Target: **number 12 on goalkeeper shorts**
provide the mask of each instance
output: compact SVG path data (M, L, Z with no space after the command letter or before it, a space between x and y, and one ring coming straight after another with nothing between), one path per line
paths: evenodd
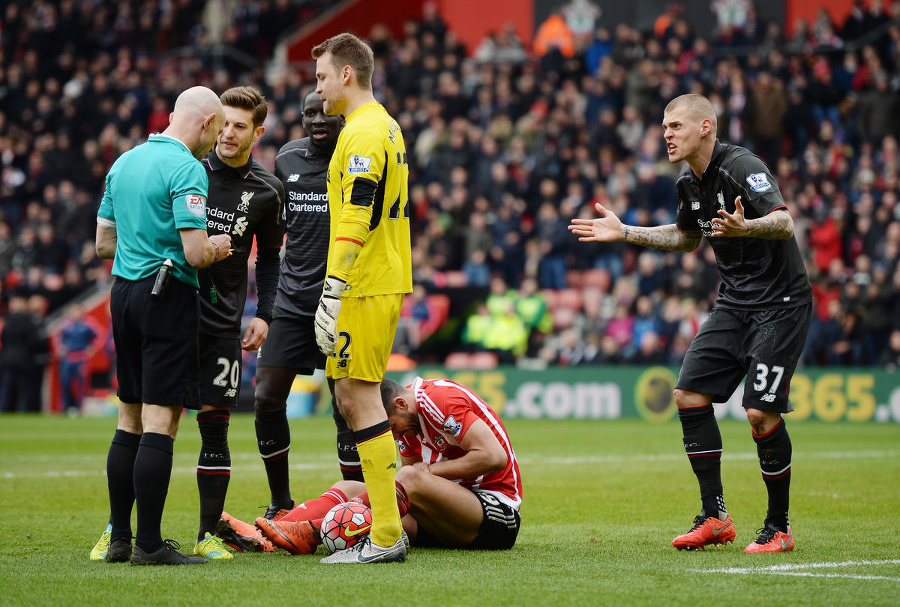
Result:
M351 337L349 333L345 331L340 331L338 334L338 346L332 354L332 356L338 359L337 366L342 368L346 368L350 357L349 349L351 344Z

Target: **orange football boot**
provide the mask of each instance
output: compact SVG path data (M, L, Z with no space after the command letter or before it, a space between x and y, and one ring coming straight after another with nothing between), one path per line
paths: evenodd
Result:
M314 554L321 541L316 527L313 521L308 520L295 522L273 521L262 519L261 532L276 546L282 548L294 554Z
M732 542L737 535L731 518L728 514L724 521L711 516L704 518L700 516L695 517L693 525L689 532L674 539L672 543L677 550L688 550L701 549L708 545L724 544Z
M786 533L767 525L758 531L759 535L757 539L746 547L744 552L749 553L763 553L784 552L793 551L795 543L791 527L788 525Z
M221 538L225 544L240 551L255 552L270 552L276 550L275 546L254 526L233 517L226 512L223 512L217 526L217 536Z

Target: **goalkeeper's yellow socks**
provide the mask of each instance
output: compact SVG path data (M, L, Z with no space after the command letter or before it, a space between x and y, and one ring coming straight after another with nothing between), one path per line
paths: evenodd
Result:
M354 433L373 516L373 523L371 531L371 538L374 543L383 547L393 546L401 536L402 527L397 502L397 496L395 486L396 460L396 449L389 422L384 421Z

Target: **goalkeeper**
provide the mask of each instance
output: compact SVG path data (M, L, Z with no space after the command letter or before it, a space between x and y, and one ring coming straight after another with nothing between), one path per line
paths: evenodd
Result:
M415 546L475 549L509 549L515 544L520 524L519 508L522 500L522 482L514 450L498 414L468 388L446 379L424 380L418 377L410 386L405 387L387 378L381 384L382 403L401 454L403 466L396 474L396 498L405 531ZM256 544L260 550L274 550L273 544L295 554L313 554L320 542L318 531L321 520L332 507L352 499L369 504L365 485L356 481L339 481L319 497L301 504L279 520L257 519L258 528L223 513L218 532L226 543ZM362 543L341 552L358 553Z
M316 61L317 91L327 115L344 115L346 126L340 135L327 172L327 186L330 215L330 236L325 285L315 317L316 342L327 357L326 376L334 380L337 405L354 433L363 474L370 493L373 518L372 532L361 553L333 555L327 562L404 562L407 551L394 495L395 451L387 418L379 402L379 386L387 366L404 296L412 290L407 152L398 124L374 98L371 82L375 59L371 48L352 34L340 34L316 46L311 53Z

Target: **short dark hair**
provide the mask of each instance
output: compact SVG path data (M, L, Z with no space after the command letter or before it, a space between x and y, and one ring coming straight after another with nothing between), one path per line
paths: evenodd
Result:
M228 89L220 96L220 100L223 106L233 107L251 111L253 123L254 128L261 126L267 117L267 102L264 96L255 88L247 86L240 86Z
M344 66L349 65L357 75L357 83L363 90L371 90L372 75L374 71L374 54L371 48L363 41L354 35L347 33L342 33L326 40L312 49L312 59L317 59L326 53L331 53L334 67L340 71Z
M393 401L396 397L401 395L405 389L402 385L395 381L388 378L384 378L381 383L380 388L380 392L383 405L388 416L392 415L397 411Z

